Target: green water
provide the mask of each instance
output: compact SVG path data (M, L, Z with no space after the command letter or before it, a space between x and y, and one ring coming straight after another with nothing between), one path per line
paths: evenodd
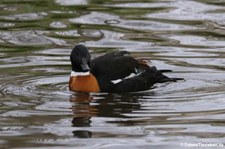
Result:
M225 143L224 139L225 133L224 121L225 117L225 77L224 73L225 67L225 2L218 0L131 0L110 0L106 1L100 0L0 0L0 148L108 148L161 148L170 149L188 147L188 144L213 143L221 147ZM120 94L95 93L87 94L75 93L68 90L68 80L71 71L69 57L72 47L81 42L90 48L93 58L111 51L127 50L134 56L151 58L154 65L161 69L170 69L175 71L166 75L173 77L182 77L186 79L175 83L157 84L150 90L136 93Z

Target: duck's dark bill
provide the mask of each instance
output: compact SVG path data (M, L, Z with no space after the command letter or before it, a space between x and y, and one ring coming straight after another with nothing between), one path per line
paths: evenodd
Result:
M90 70L90 68L86 59L84 58L82 58L81 69L82 67L83 72L86 72Z

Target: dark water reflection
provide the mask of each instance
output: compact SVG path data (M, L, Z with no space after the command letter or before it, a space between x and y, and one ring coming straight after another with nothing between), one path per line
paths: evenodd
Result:
M0 7L0 148L122 148L126 147L133 148L183 148L179 143L190 143L211 142L224 143L225 95L224 91L225 85L225 77L224 73L225 67L225 22L224 18L225 12L225 2L218 0L161 0L157 1L147 0L120 1L112 0L107 1L95 0L28 0L24 1L12 0L0 0ZM70 72L69 55L72 47L81 41L91 49L91 54L95 57L110 51L128 50L135 56L150 57L154 65L161 69L171 69L175 71L166 75L175 77L182 77L186 80L169 84L158 84L151 90L136 93L118 94L96 93L87 94L69 92L67 83Z

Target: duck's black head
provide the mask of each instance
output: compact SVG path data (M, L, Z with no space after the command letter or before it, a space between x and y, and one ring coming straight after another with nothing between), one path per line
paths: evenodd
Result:
M86 72L90 71L90 63L91 57L87 48L87 47L81 44L77 45L73 48L73 49L70 56L70 60L72 65L72 70L76 72Z

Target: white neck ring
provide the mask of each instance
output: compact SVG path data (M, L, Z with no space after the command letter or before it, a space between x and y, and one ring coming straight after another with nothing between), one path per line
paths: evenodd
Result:
M70 76L72 77L81 76L86 76L90 75L90 71L86 72L78 72L72 71Z

